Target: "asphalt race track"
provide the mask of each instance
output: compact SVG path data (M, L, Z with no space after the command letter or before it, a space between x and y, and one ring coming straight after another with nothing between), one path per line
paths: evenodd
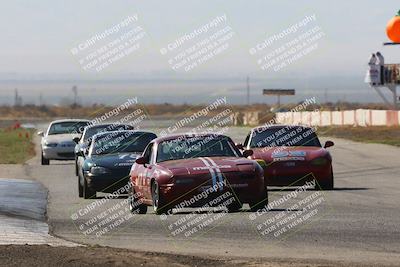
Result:
M240 212L228 214L223 212L191 214L190 211L164 217L155 215L150 208L146 215L136 215L130 219L123 198L108 200L100 203L101 197L94 200L86 200L78 198L77 178L74 174L74 162L52 161L50 166L40 166L39 156L31 160L24 167L29 177L42 183L49 191L48 218L52 234L78 243L97 244L132 249L191 254L234 257L323 259L375 264L393 264L400 263L400 149L386 145L364 144L344 140L334 139L335 146L330 148L334 161L335 187L333 191L314 191L300 192L297 197L274 207L271 211L259 216L255 213L249 211L247 206ZM287 232L278 232L262 233L263 225L271 225L271 220L280 221L291 218L295 221L294 216L305 216L302 221L285 228ZM101 222L105 215L119 211L125 220L114 224L107 233L100 234ZM177 229L184 224L197 218L203 225L185 236L184 232L178 233ZM287 210L310 199L321 199L313 207L313 213L302 213L302 208ZM279 188L270 188L269 201L279 200L284 195L290 194L294 189L283 191ZM247 128L232 128L228 134L236 141L243 141ZM100 204L91 210L93 202ZM100 226L89 234L94 225ZM94 222L89 220L97 216L98 220Z

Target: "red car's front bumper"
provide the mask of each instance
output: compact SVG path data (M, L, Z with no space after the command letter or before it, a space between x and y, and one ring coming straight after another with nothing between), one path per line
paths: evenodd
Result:
M233 179L231 178L225 179L225 183L215 191L208 190L212 185L211 181L204 182L201 184L194 186L191 184L160 184L160 193L163 197L163 201L168 205L171 204L179 206L182 202L185 207L201 207L207 204L210 206L219 206L229 199L233 197L241 203L256 203L265 198L265 193L266 187L264 183L264 177L260 176L261 177L254 177L245 179L241 178ZM219 198L220 196L224 196L224 198ZM218 201L214 201L218 198ZM203 192L208 192L207 194Z

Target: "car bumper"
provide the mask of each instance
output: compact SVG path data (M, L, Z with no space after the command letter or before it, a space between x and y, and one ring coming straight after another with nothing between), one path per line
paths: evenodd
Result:
M172 204L178 206L183 203L184 207L201 207L207 204L210 206L219 206L232 197L242 203L251 203L258 202L265 197L265 191L264 178L260 177L243 181L237 181L228 183L223 187L215 191L207 190L212 187L210 185L202 186L195 188L189 185L170 184L160 185L160 191L166 204ZM225 196L222 199L221 196Z
M75 157L74 148L72 147L44 147L43 146L42 151L44 158L51 160L70 160L75 159Z
M86 173L85 178L89 187L93 190L99 192L113 193L119 190L127 185L129 181L129 173L126 173L126 175L116 175L111 173L109 174L94 175L90 173Z

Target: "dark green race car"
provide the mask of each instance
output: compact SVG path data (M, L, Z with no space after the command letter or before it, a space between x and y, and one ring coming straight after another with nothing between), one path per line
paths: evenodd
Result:
M123 188L128 184L130 170L135 161L142 153L151 140L157 137L153 132L125 130L126 131L117 131L100 133L93 136L89 146L86 150L81 152L78 164L78 181L79 197L92 198L96 198L96 192L115 193L119 194L127 192Z

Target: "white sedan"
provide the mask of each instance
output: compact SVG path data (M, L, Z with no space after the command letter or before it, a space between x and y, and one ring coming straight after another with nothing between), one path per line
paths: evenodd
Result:
M38 131L38 135L42 136L41 145L41 165L49 165L50 160L71 160L75 159L74 149L76 144L73 140L76 137L80 137L85 127L89 125L89 120L75 119L67 119L63 120L58 120L51 122L46 132Z

